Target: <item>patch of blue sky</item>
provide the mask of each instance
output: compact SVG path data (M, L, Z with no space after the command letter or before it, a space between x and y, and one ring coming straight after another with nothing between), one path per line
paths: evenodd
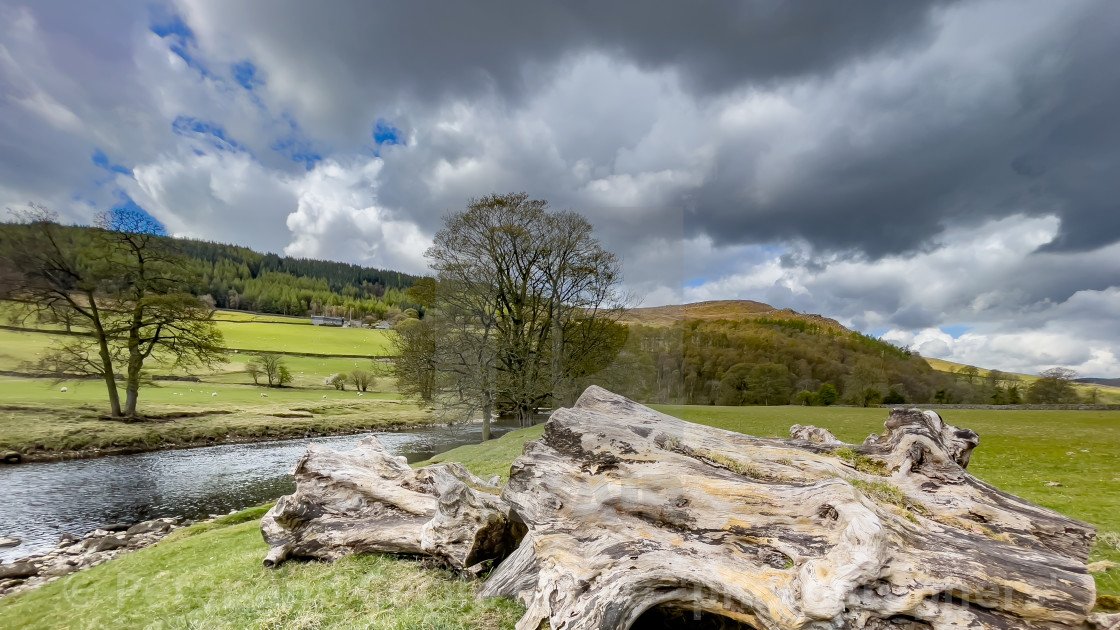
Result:
M695 277L685 280L683 284L685 288L695 288L699 287L703 285L709 281L706 277Z
M107 222L111 228L127 231L140 232L162 236L168 235L166 228L159 220L154 217L132 199L126 192L118 190L116 194L119 202L108 211Z
M311 170L317 164L323 160L323 156L318 151L314 150L309 142L293 136L289 136L276 141L269 147L273 150L285 156L295 163L303 164L306 170Z
M178 14L164 14L154 15L149 24L150 31L168 42L170 51L179 57L191 68L199 72L204 76L211 76L210 72L191 50L197 45L194 33Z
M92 162L98 167L110 172L128 175L132 175L132 169L119 164L113 164L103 150L97 147L91 156Z
M372 133L372 137L374 141L378 146L391 145L399 145L404 144L401 130L396 127L384 119L378 119L375 124Z
M255 65L247 60L245 60L231 65L231 72L234 79L237 83L247 90L251 91L256 87L264 84L264 80L261 77Z
M171 14L153 16L148 28L159 37L164 38L171 36L175 36L184 41L195 41L194 33L178 14Z
M970 331L973 327L966 325L948 325L946 326L941 326L940 330L945 333L948 334L955 339Z
M240 152L248 152L246 148L228 135L222 126L215 123L186 116L178 116L172 123L173 131L178 135L198 139L221 151Z

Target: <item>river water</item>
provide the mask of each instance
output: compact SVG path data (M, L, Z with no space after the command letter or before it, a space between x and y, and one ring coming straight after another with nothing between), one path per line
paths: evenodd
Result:
M22 545L0 550L0 559L5 562L53 548L62 532L82 535L100 526L116 523L132 523L161 517L204 518L269 501L294 491L296 485L290 473L309 442L316 442L340 450L350 449L368 434L216 446L104 457L91 459L0 466L0 535L21 538ZM482 437L480 425L452 425L397 432L373 432L388 450L415 463L464 444L478 443ZM491 430L494 438L513 428L496 426Z

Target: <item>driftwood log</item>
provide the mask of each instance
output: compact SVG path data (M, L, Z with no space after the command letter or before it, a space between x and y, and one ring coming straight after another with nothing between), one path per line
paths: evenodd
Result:
M454 568L467 569L484 561L506 556L517 543L512 534L519 529L508 521L508 506L500 498L496 478L484 481L456 462L413 470L403 457L390 455L375 437L367 437L352 450L340 453L312 443L295 467L296 493L281 498L261 520L262 535L271 548L263 563L271 568L290 558L336 559L347 554L375 552L434 556Z
M946 424L936 413L911 409L891 411L884 432L857 446L844 444L823 428L794 426L792 439L763 439L684 422L592 386L572 408L554 411L542 439L527 444L498 499L495 486L456 466L413 470L369 440L346 454L313 447L297 466L298 491L280 501L261 524L272 549L266 563L297 555L331 559L350 552L375 551L435 555L454 567L469 567L484 559L505 557L483 585L481 595L517 598L528 607L517 629L612 630L659 628L847 629L1091 629L1120 627L1120 616L1088 616L1096 591L1085 565L1095 532L1092 527L998 490L965 472L978 435Z

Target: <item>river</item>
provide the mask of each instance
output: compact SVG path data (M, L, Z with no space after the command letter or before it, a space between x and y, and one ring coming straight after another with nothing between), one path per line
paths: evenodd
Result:
M20 546L0 550L0 559L5 562L53 548L62 532L82 535L100 526L115 523L132 523L161 517L204 518L273 500L296 489L290 472L310 441L341 449L350 449L367 434L228 445L113 456L90 459L0 466L0 489L5 503L0 508L0 537L10 536L22 539ZM396 432L373 432L392 453L405 456L410 463L424 460L455 447L480 442L480 425L451 425ZM495 426L492 433L496 438L514 427Z

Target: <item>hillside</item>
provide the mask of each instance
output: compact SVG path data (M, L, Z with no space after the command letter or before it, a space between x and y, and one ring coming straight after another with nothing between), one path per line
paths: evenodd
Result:
M194 293L204 296L219 308L285 315L304 316L309 313L379 319L410 308L420 308L408 301L405 292L419 277L395 271L331 261L286 257L271 253L263 254L244 247L189 239L162 237L163 243L171 250L183 256L200 278ZM99 229L82 226L61 226L60 233L68 245L97 252ZM19 224L0 223L0 252L28 226Z
M841 332L850 332L836 321L817 314L804 314L788 309L779 309L764 303L748 300L719 300L677 305L629 309L622 319L624 323L658 327L669 326L684 320L699 320L706 321L725 320L738 321L750 319L792 320L803 321L824 328Z

